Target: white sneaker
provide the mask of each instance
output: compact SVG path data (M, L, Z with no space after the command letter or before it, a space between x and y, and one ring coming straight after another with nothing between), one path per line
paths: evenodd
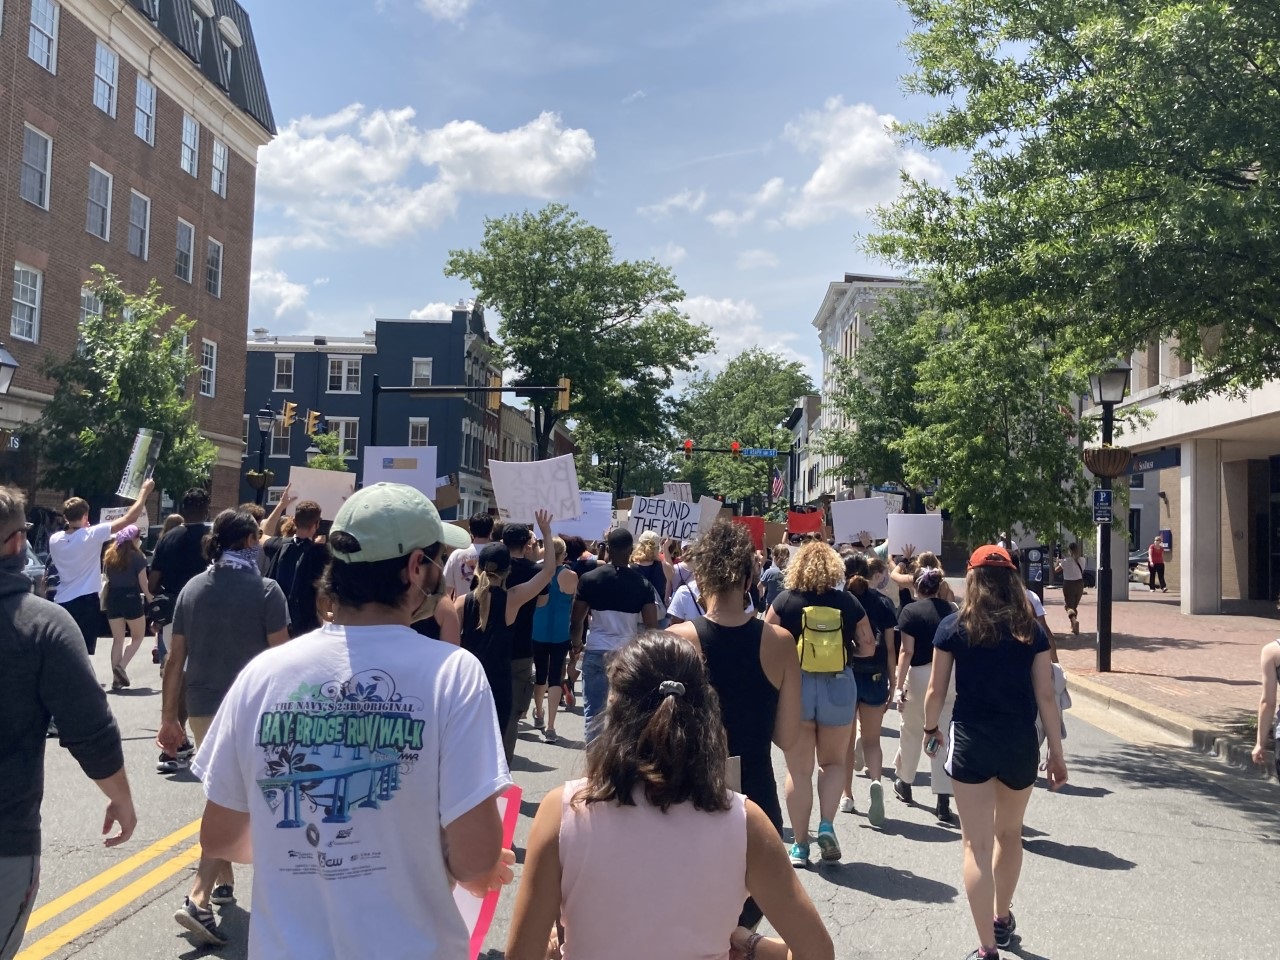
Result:
M855 803L853 798L849 796L843 796L839 805L839 811L843 813L855 813Z

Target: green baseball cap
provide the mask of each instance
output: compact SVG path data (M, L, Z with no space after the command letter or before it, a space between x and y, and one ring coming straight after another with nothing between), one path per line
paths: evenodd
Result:
M440 542L455 548L469 547L472 540L466 531L442 521L434 504L423 493L407 485L382 482L361 489L347 499L333 521L331 533L346 533L358 542L357 548L350 552L339 551L329 540L330 550L335 558L351 563L377 562L406 556L415 549L423 549Z

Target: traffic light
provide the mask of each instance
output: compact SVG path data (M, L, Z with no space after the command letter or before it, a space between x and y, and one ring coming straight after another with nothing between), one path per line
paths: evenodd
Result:
M305 434L308 436L314 436L320 432L320 422L323 416L319 411L311 410L307 413Z
M502 393L494 391L486 394L485 406L489 412L497 413L500 412L502 400ZM502 379L500 374L496 372L491 372L489 384L490 388L502 388Z
M559 412L568 412L570 405L570 393L571 383L570 378L562 377L559 381L557 394L556 409Z
M296 415L297 403L284 400L282 410L282 416L283 426L286 431L290 429L296 421Z
M693 459L694 442L691 438L684 441L684 456L687 461Z
M732 457L736 460L740 460L742 456L741 444L737 441L733 441L730 446Z

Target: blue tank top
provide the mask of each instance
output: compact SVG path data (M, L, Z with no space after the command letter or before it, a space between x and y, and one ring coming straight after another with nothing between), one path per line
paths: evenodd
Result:
M549 584L547 603L535 609L533 621L532 637L535 642L556 644L569 642L570 624L574 595L564 593L560 588L558 582L560 570L558 570Z

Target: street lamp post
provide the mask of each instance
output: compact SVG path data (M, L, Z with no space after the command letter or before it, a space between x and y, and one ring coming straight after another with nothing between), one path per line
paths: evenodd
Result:
M0 343L0 395L8 395L14 375L19 366L18 362L4 346Z
M1111 557L1112 553L1112 523L1099 523L1099 543L1101 548L1099 562L1097 628L1097 671L1111 672L1113 580ZM1107 370L1090 375L1090 385L1093 401L1102 407L1102 444L1105 449L1113 443L1114 407L1123 400L1128 388L1130 365L1120 361ZM1111 476L1100 476L1100 489L1110 491L1112 487Z
M261 476L265 471L265 451L267 439L273 430L275 419L275 413L268 403L255 414L259 431L260 443L258 458L258 471ZM266 488L265 478L264 481L257 491L255 501L259 506L264 503Z

